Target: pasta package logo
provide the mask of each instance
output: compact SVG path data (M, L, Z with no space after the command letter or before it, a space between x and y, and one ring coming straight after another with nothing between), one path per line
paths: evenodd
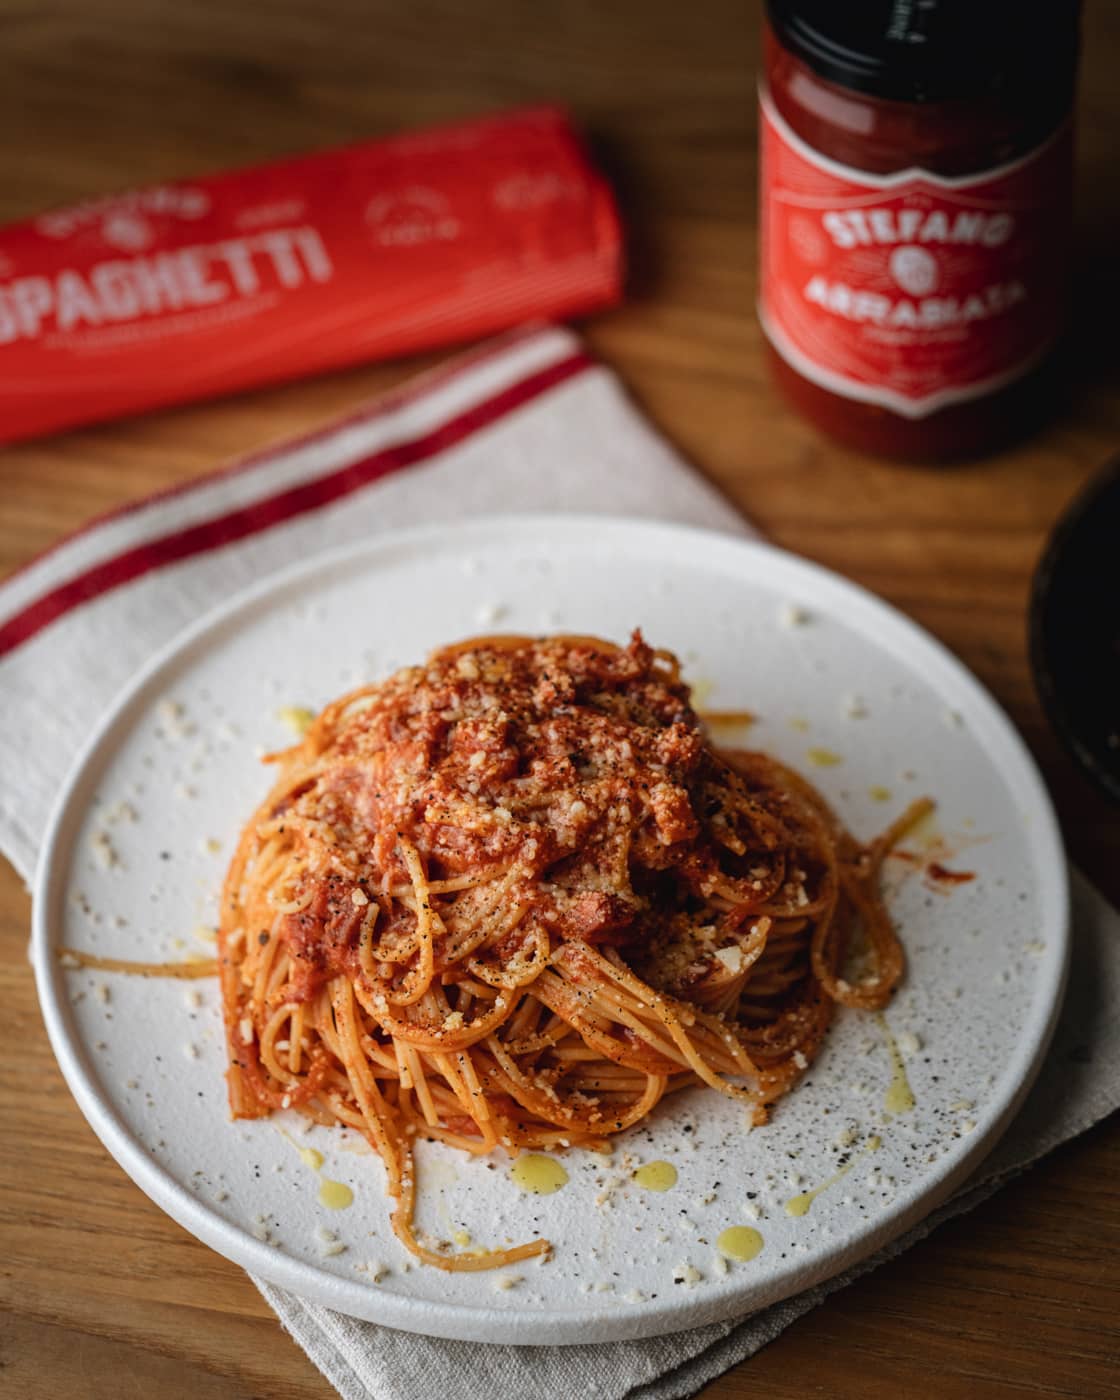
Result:
M849 399L878 404L913 419L980 395L1021 375L1043 355L1060 330L1066 270L1052 252L1068 240L1063 205L1054 199L1054 183L1067 177L1069 131L1065 128L1035 152L1008 166L950 178L915 168L878 176L826 159L795 135L764 93L761 104L761 265L759 313L772 346L804 377Z
M365 220L377 245L384 247L418 247L435 243L454 242L462 235L462 225L452 212L446 195L435 189L412 186L398 193L378 194L371 199L365 210Z
M157 242L167 225L176 222L192 223L206 215L212 205L206 190L193 186L174 186L162 185L85 202L64 209L47 212L34 220L35 230L54 241L70 240L79 235L92 235L100 240L107 249L125 252L139 252L147 249Z

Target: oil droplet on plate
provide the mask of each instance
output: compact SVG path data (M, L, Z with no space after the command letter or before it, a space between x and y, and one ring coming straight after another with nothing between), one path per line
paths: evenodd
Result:
M663 1192L669 1190L677 1183L678 1175L676 1168L668 1161L658 1160L643 1165L634 1172L633 1179L637 1185L645 1189L657 1192Z
M318 1197L319 1203L328 1209L339 1210L348 1208L354 1202L354 1194L352 1189L346 1184L321 1177Z
M891 1114L901 1114L914 1108L916 1102L896 1040L883 1014L878 1012L876 1018L883 1032L893 1069L893 1078L884 1095L884 1109Z
M816 1198L824 1191L838 1182L850 1172L858 1160L869 1153L877 1151L881 1146L881 1139L877 1134L869 1137L863 1150L838 1171L815 1188L791 1197L785 1204L785 1212L792 1217L799 1218L807 1214Z
M867 790L871 799L877 802L885 802L891 800L892 794L890 789L881 785L873 785Z
M909 839L916 842L922 850L927 852L944 848L944 837L938 823L935 807L931 803L927 810L910 827L907 833Z
M277 1128L279 1132L298 1154L302 1163L320 1177L318 1200L321 1205L332 1210L347 1209L354 1202L354 1192L348 1185L322 1177L321 1172L325 1160L322 1152L315 1148L298 1144L283 1128Z
M308 708L300 706L286 705L279 708L276 713L277 720L287 728L292 734L301 739L305 736L315 719L315 712Z
M756 1230L750 1227L736 1226L725 1229L719 1236L716 1242L718 1251L727 1258L741 1262L752 1260L762 1251L764 1244L763 1236Z
M833 751L826 748L815 747L809 749L806 754L809 763L816 767L830 767L840 765L843 761L842 757Z
M519 1156L510 1168L510 1177L522 1190L535 1194L550 1194L562 1188L568 1181L568 1174L560 1163L545 1155L529 1153Z
M698 708L697 712L703 724L709 728L736 729L744 729L753 726L757 721L757 716L751 712L743 710L731 710Z

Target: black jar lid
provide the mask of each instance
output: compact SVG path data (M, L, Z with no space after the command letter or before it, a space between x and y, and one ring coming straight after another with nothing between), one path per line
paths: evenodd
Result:
M976 99L985 95L1068 86L1076 63L1080 0L766 0L769 23L782 44L827 81L885 99L912 102Z
M1034 576L1030 614L1030 651L1037 689L1049 719L1075 759L1102 790L1120 803L1120 461L1118 457L1079 495L1056 526Z

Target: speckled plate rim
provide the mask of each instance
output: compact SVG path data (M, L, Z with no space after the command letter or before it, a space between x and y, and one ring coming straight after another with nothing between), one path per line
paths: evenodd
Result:
M1041 1068L1061 1008L1070 953L1068 871L1058 823L1044 783L1025 744L997 702L955 656L904 614L831 571L768 544L695 527L599 516L502 515L394 533L391 537L323 553L277 573L215 608L157 652L114 702L74 763L54 805L33 885L32 957L41 1009L57 1061L79 1108L107 1150L143 1192L191 1234L250 1272L311 1302L397 1329L452 1339L523 1345L574 1345L594 1341L626 1340L655 1336L748 1314L837 1275L873 1254L924 1218L963 1183L1004 1133ZM758 571L808 606L841 613L847 623L875 634L877 643L911 665L933 689L952 689L967 709L968 720L997 762L1029 799L1032 847L1039 853L1040 934L1052 949L1050 984L1039 994L990 1101L991 1115L973 1135L961 1139L869 1226L820 1251L811 1267L791 1266L765 1283L706 1300L694 1294L608 1316L594 1308L514 1312L482 1306L438 1305L345 1280L285 1255L217 1215L147 1154L101 1090L84 1046L71 1025L61 967L52 955L52 929L70 840L85 812L80 800L88 771L173 665L186 664L218 634L260 608L275 606L307 579L360 559L367 567L438 548L443 542L493 548L512 531L575 543L594 533L605 550L614 542L640 547L648 559L672 557L755 577Z

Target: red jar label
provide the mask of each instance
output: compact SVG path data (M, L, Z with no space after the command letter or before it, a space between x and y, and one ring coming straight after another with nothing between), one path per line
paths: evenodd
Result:
M950 179L913 168L881 176L842 165L816 152L793 132L764 93L761 98L761 263L759 311L764 331L779 354L803 377L845 398L881 405L909 418L919 418L950 404L981 396L1018 377L1040 359L1061 329L1065 297L1070 155L1068 124L1037 150L1009 165Z

